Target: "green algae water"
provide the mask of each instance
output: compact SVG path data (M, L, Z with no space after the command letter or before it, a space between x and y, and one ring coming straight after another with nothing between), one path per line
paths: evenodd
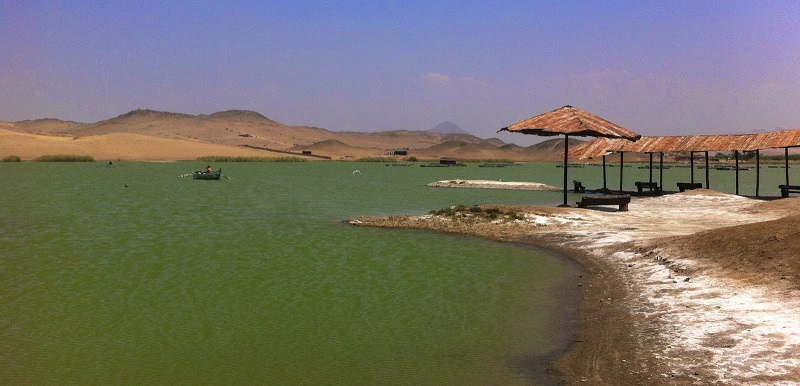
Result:
M112 168L96 163L0 163L0 384L544 384L541 359L563 348L573 332L578 269L566 260L543 251L470 238L426 232L352 227L342 221L357 215L419 214L457 204L559 204L562 193L425 187L427 182L452 179L481 179L540 182L561 186L563 170L552 164L531 164L503 168L455 167L451 168L387 167L379 163L234 163L217 165L228 178L217 182L175 178L205 165L191 163L120 163ZM570 168L570 179L582 180L589 188L602 186L601 167ZM775 194L786 170L762 169L762 194ZM733 193L733 171L712 171L712 188ZM633 181L648 180L649 169L625 168L625 189L633 189ZM667 188L690 177L687 168L664 170ZM741 173L741 194L754 194L754 170ZM619 169L608 168L608 187L618 188ZM704 181L704 172L696 171L695 180Z
M205 166L192 163L119 163L112 167L94 163L0 163L0 348L0 384L543 384L541 359L563 348L574 331L577 268L566 260L543 251L471 238L414 231L352 227L342 222L351 216L421 213L458 204L509 203L558 204L561 193L429 188L426 182L460 178L516 180L535 180L533 165L499 168L445 168L387 167L379 163L234 163L217 165L228 178L220 181L198 181L175 177Z

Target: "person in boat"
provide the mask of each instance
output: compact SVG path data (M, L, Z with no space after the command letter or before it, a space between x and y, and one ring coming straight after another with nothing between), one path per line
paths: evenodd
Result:
M210 165L209 164L206 168L206 173L212 173L213 171Z

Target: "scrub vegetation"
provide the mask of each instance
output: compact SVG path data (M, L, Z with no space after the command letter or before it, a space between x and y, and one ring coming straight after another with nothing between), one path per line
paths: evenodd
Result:
M33 159L34 162L95 162L94 158L90 156L78 155L70 155L62 154L60 155L44 155Z
M485 208L476 205L469 207L462 204L443 209L430 211L429 214L440 216L451 217L478 216L487 218L491 220L501 219L514 220L524 220L524 213L520 213L513 210L502 210L498 208L491 207Z

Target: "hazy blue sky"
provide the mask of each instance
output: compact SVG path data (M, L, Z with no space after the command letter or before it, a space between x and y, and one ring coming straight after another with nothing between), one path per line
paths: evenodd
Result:
M282 123L323 127L335 131L376 131L394 129L429 129L443 121L451 121L474 134L488 139L501 127L569 103L645 135L737 133L800 127L800 1L469 1L340 2L336 1L28 1L0 0L0 120L13 121L50 117L92 123L139 108L197 114L233 109L252 109ZM501 139L514 142L520 134L502 134Z

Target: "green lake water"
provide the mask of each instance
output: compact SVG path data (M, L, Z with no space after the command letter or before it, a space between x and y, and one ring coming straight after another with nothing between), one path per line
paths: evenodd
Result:
M235 163L218 165L230 179L201 181L175 177L205 166L192 163L120 163L110 168L98 163L0 163L3 181L0 193L0 383L7 384L253 384L510 384L541 383L540 358L562 348L574 329L575 291L563 289L578 270L572 263L546 252L471 238L414 231L352 227L342 221L354 216L422 213L456 204L558 202L559 193L429 188L425 183L448 178L494 178L517 181L530 172L530 165L500 169L389 167L376 163Z
M96 163L0 163L0 374L3 384L543 384L541 358L563 349L575 330L576 276L581 272L572 262L542 250L429 232L351 227L342 221L357 215L419 214L449 206L496 203L556 205L562 201L561 193L425 187L428 182L452 179L487 179L562 184L562 170L553 164L529 164L504 168L455 167L449 168L387 167L380 163L233 163L217 165L228 178L220 181L199 181L175 177L205 166L194 163L119 163L112 168ZM580 179L590 188L603 185L600 167L570 168L570 179ZM763 169L762 194L776 194L784 170ZM733 171L713 171L718 190L733 191ZM647 177L648 170L625 168L626 188ZM689 169L665 169L665 181L688 181ZM618 187L618 171L609 169L609 187ZM745 178L743 171L743 194L751 194Z

